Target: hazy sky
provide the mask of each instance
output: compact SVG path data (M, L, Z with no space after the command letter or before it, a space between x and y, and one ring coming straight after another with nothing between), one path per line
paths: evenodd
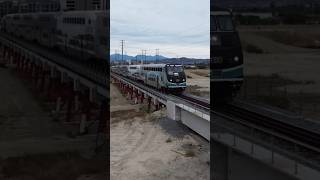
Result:
M155 49L160 49L160 55L172 57L180 57L209 58L210 54L210 0L111 0L110 8L111 32L111 53L115 53L115 49L121 50L120 40L125 40L125 51L129 55L141 54L141 49L146 49L148 55L155 55Z

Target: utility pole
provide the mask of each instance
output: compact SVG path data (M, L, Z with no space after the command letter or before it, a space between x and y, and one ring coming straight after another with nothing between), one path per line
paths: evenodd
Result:
M130 66L132 62L131 61L133 60L129 59L128 63L126 60L126 64L127 62ZM128 58L127 54L127 51L126 50L125 54Z
M118 53L116 48L115 51L115 60L117 64L118 59L117 56L118 58Z
M156 65L158 63L159 59L159 49L156 49Z
M123 50L124 46L124 40L121 40L121 47L122 55L121 62L124 63L123 54L124 48Z
M147 50L144 50L145 54L144 58L145 56L145 63L147 63Z
M141 60L142 64L146 63L146 54L147 50L140 50L142 51Z
M143 61L144 50L140 50L142 51L141 56L141 64L144 64Z

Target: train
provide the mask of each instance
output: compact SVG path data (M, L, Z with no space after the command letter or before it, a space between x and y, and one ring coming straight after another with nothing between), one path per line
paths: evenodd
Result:
M236 29L233 17L231 10L211 7L210 18L211 23L210 30L211 44L210 42L211 50L210 66L211 72L210 76L211 78L211 89L213 97L213 102L228 102L233 100L236 95L239 91L243 83L243 54L240 40L238 32Z
M111 72L115 73L141 83L145 84L158 90L167 93L177 93L177 94L181 93L186 89L187 85L186 80L186 75L183 66L179 64L143 64L139 65L119 65L111 67Z
M54 49L60 51L64 54L80 61L101 60L108 60L109 56L108 46L109 40L108 30L109 26L109 20L105 11L68 11L66 12L44 12L30 13L8 14L1 19L1 31L12 36L29 41L31 41L45 47Z

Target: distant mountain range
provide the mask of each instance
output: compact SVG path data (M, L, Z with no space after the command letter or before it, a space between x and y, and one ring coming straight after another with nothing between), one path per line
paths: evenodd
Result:
M169 58L159 55L155 56L147 55L146 57L141 55L131 56L127 55L123 55L123 60L127 61L130 60L140 60L142 59L148 61L153 61L167 59ZM122 58L121 54L111 54L110 57L111 61L121 61L122 59Z
M178 58L169 58L164 56L158 55L160 56L146 56L146 61L149 62L153 62L157 60L158 60L158 63L171 63L188 64L209 64L209 59L200 59L183 57L176 59ZM142 59L145 60L145 57L141 55L131 56L127 55L123 55L123 60L126 61L127 61L131 60L132 62L136 61L140 62ZM110 57L111 61L115 61L119 62L122 61L122 58L120 54L111 54Z

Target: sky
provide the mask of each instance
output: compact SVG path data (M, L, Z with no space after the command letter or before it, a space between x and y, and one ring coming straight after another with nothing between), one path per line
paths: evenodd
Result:
M147 50L147 55L156 55L156 49L159 49L159 54L168 57L210 58L210 0L111 0L110 3L110 36L110 48L112 55L117 50L120 54L121 46L121 40L125 40L124 47L124 54L133 55L141 54L141 50Z

